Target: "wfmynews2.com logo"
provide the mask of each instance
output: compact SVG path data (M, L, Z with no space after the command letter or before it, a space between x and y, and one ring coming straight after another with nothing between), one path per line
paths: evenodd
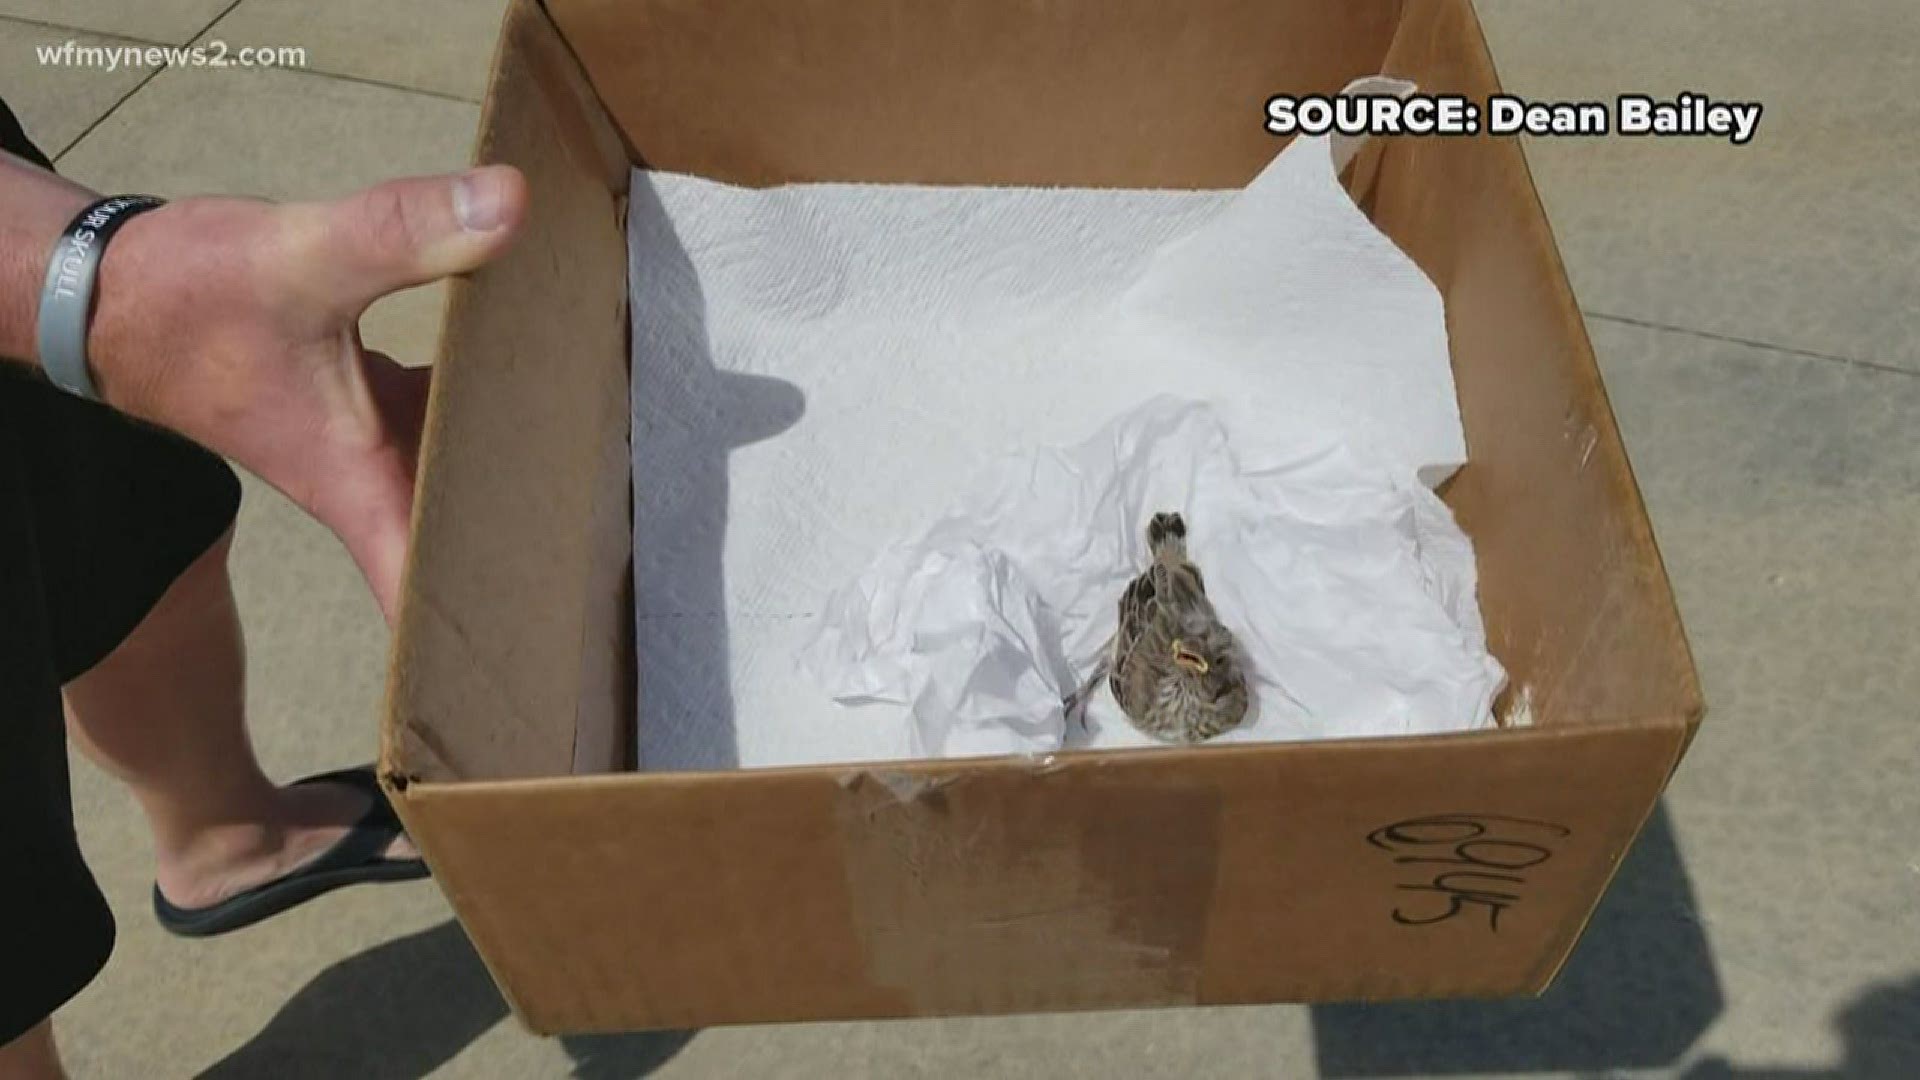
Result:
M36 57L41 66L95 69L111 72L123 69L145 69L170 67L215 68L305 68L308 61L307 48L300 46L231 46L226 42L218 39L188 46L84 44L71 39L57 45L36 45Z

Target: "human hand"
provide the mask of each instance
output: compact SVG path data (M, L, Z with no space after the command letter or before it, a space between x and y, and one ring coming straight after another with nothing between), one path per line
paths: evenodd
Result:
M507 247L527 209L525 181L511 166L489 166L461 174L389 181L334 202L277 204L232 198L198 198L176 201L128 220L104 256L88 342L95 382L104 400L115 408L173 430L235 461L277 488L338 535L363 573L389 622L394 618L410 523L415 465L430 371L403 366L361 344L357 320L372 302L393 292L478 268Z

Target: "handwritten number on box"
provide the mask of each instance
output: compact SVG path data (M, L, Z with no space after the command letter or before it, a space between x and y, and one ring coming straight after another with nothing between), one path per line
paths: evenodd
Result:
M1370 845L1394 855L1394 864L1420 868L1418 882L1398 884L1396 889L1430 895L1431 901L1393 908L1393 922L1413 926L1431 925L1455 918L1472 909L1485 911L1490 932L1497 932L1500 915L1523 898L1528 872L1550 861L1554 854L1553 843L1572 835L1568 827L1540 820L1493 814L1451 813L1405 820L1376 829L1366 837Z

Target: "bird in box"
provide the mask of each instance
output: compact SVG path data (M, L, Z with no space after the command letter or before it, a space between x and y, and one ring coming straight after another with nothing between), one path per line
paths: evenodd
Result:
M1146 526L1151 565L1129 583L1119 602L1118 628L1107 654L1090 679L1066 702L1068 716L1077 715L1104 674L1114 698L1133 725L1152 738L1169 743L1197 743L1232 729L1244 720L1250 703L1245 668L1235 637L1219 618L1207 595L1201 571L1187 558L1187 524L1179 513L1158 513Z

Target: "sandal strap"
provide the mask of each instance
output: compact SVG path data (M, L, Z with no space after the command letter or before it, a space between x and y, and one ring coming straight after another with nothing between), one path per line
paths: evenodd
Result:
M309 776L295 782L295 786L317 783L337 783L357 789L369 796L370 802L366 811L333 846L302 867L302 872L319 872L361 866L384 858L387 847L405 831L378 782L370 765Z

